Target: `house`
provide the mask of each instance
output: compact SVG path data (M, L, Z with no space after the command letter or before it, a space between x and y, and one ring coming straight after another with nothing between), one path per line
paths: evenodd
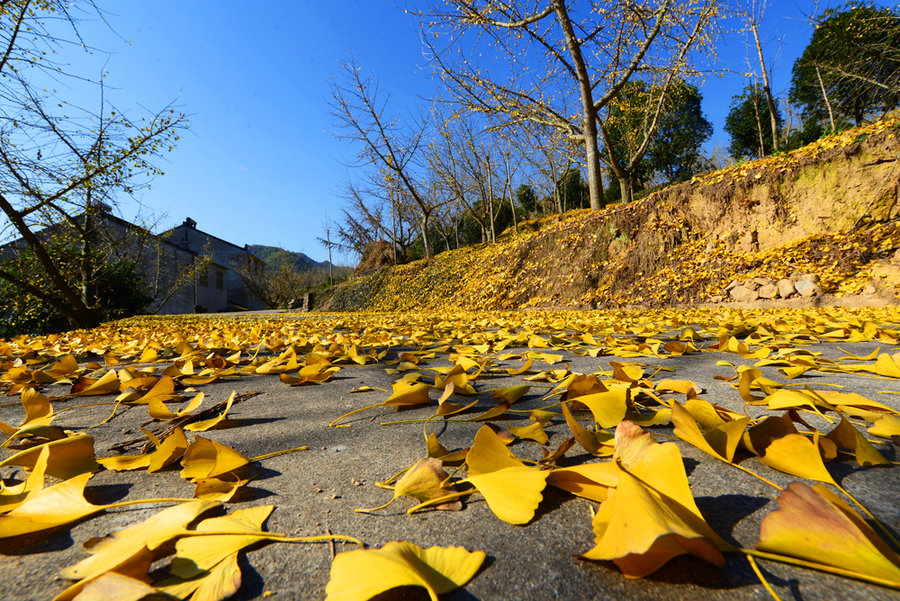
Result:
M198 256L208 257L210 262L207 273L198 273L198 304L211 311L231 310L262 309L267 307L255 296L247 285L246 280L248 275L259 275L267 265L252 253L246 245L242 247L198 229L196 221L188 216L182 224L161 234L160 238L177 247ZM223 299L216 293L225 290L225 306L221 305Z
M250 252L247 246L241 247L197 229L197 222L189 217L179 226L156 236L145 227L130 222L113 215L108 206L102 206L91 214L90 230L95 234L94 245L105 249L105 261L129 260L134 262L136 272L144 281L153 300L145 311L154 314L171 314L201 312L215 312L266 308L263 302L254 296L241 274L261 274L267 264ZM24 241L20 239L0 247L0 259L12 256L25 246ZM57 224L37 232L41 236L65 236L67 231L65 225ZM87 217L82 214L74 218L87 222Z

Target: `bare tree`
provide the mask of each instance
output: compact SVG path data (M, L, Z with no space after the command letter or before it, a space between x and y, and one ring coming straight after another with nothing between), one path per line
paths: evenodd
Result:
M778 123L776 119L776 109L769 79L769 73L767 68L759 32L760 24L764 18L768 5L767 0L747 0L747 2L738 9L737 14L743 20L753 39L756 54L759 65L760 77L762 81L762 87L769 110L771 133L772 131L772 150L776 153L779 149L779 140Z
M525 0L513 3L502 0L448 0L448 8L421 13L423 25L431 35L424 37L435 63L460 106L502 117L510 126L528 121L555 128L583 145L592 209L604 207L599 137L604 126L601 113L632 77L664 80L647 134L652 135L671 80L690 71L686 59L688 52L708 42L707 26L715 11L714 1L616 0L600 3L577 3L570 0ZM610 156L610 168L623 184L623 200L631 199L630 172L646 150L649 140L640 153L624 162ZM481 53L497 55L500 61L485 65L475 58ZM575 115L565 109L574 103L581 108ZM470 53L461 51L468 44Z
M337 137L355 142L360 146L358 165L373 167L391 175L393 179L389 187L396 183L396 192L403 199L411 201L419 215L419 231L422 237L426 256L433 257L433 249L429 235L430 220L437 209L437 205L427 194L422 172L424 162L425 138L429 123L424 119L402 119L385 115L388 98L381 97L378 85L373 79L362 75L360 67L351 60L342 67L342 83L333 84L331 105L337 129L335 133Z
M106 100L101 82L65 70L65 66L53 62L51 50L67 45L86 49L78 31L78 19L83 11L98 12L93 2L7 0L0 5L0 153L0 208L4 217L3 232L8 238L19 237L10 248L26 249L34 255L43 273L32 279L0 266L0 276L23 292L51 305L74 326L94 326L103 316L92 289L98 260L95 220L98 213L115 204L119 194L129 194L160 172L148 161L173 145L187 121L169 107L140 121L131 121ZM100 100L96 113L75 107L46 86L47 82L64 79L67 85L83 85L96 92ZM55 250L53 236L64 230L74 237L78 255L76 271L68 268L71 259Z

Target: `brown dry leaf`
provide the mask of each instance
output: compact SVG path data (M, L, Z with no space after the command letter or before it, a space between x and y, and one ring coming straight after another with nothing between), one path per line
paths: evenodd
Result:
M527 466L512 454L504 443L490 427L482 426L475 435L474 442L467 455L467 478L461 482L470 482L484 497L488 505L498 518L513 524L525 524L531 520L541 500L548 473L536 467Z
M232 448L209 439L198 436L187 448L182 459L181 477L187 480L193 480L218 476L235 470L249 463L248 459Z
M623 421L616 429L616 458L619 469L617 488L609 491L609 498L602 503L593 521L597 545L582 556L589 559L614 561L627 577L637 578L652 574L672 558L689 552L720 567L726 563L719 549L728 547L709 527L701 515L691 494L680 453L673 443L658 444L638 427Z
M779 509L766 516L762 522L757 549L812 561L853 573L874 577L894 587L900 587L900 558L875 532L867 523L837 496L822 485L811 487L799 482L792 482L778 497Z
M326 588L326 601L367 601L394 588L412 586L424 588L432 601L438 601L438 596L449 593L466 584L478 571L485 558L484 552L470 552L460 547L422 549L410 542L392 542L379 549L367 550L355 550L338 554L332 564L330 579Z
M0 463L0 467L12 465L33 469L44 447L49 448L49 456L47 460L46 474L64 481L81 473L91 473L97 471L100 467L95 459L92 436L85 434L75 434L65 438L48 442L19 452L5 459Z

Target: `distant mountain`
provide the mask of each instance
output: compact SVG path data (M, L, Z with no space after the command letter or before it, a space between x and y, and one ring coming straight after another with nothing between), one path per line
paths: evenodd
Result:
M248 245L248 249L255 255L264 261L270 266L275 267L279 265L282 261L286 261L294 266L297 271L304 271L316 269L328 268L328 261L318 262L303 253L290 251L277 247L262 245Z

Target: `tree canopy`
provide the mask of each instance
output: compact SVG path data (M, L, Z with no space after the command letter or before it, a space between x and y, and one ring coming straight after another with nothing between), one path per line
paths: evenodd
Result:
M770 121L770 114L763 90L757 84L745 87L742 93L733 97L727 117L724 129L730 136L729 153L736 158L760 158L772 152L773 148L772 133L768 125ZM776 105L775 118L780 130L782 119L780 111Z
M804 117L839 128L850 123L858 125L870 117L876 117L900 105L900 17L896 9L878 8L870 3L845 5L840 9L826 11L818 21L810 42L793 66L789 99L801 108Z

